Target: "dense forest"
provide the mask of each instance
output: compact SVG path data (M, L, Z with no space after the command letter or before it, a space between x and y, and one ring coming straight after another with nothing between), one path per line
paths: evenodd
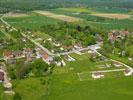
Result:
M129 9L133 8L133 0L0 0L0 12L6 12L12 10L20 10L27 11L37 9L48 9L62 7L95 7L93 6L102 7L116 7Z

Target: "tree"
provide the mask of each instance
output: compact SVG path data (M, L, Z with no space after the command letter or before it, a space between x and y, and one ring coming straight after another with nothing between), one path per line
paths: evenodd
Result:
M40 76L44 75L46 71L47 71L50 66L40 59L39 59L35 61L30 65L31 71L35 74L33 75Z

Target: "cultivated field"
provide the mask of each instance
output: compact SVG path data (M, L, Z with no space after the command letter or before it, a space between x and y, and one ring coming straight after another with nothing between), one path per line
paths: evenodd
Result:
M118 19L125 19L130 18L130 15L124 14L117 14L111 13L113 14L109 13L95 13L90 15L96 16L109 18Z
M60 20L68 22L74 22L82 20L80 18L72 17L64 15L60 15L46 11L34 11L34 12L48 17Z
M57 22L61 22L60 21L55 19L40 15L39 16L37 15L33 15L35 14L23 17L16 17L18 18L14 17L8 17L4 18L7 22L16 27L21 28L19 27L24 28L28 28L34 30L34 29L39 30L40 27L44 25L56 24Z
M6 17L24 17L29 16L27 14L23 13L9 13L4 16Z

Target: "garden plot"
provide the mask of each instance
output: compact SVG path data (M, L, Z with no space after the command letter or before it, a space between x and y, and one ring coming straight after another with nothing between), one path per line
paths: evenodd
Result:
M64 15L57 15L57 14L46 11L34 11L34 12L48 17L60 20L68 22L74 22L82 20L82 19L74 17L72 17Z

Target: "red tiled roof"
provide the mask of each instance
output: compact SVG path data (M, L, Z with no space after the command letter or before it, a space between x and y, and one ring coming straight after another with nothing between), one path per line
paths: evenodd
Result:
M43 52L42 57L42 58L47 59L48 59L49 55L45 52Z
M27 52L31 52L31 48L25 48L24 51Z
M128 35L130 33L127 31L122 32L125 34L123 35Z
M6 57L12 57L13 55L13 53L11 52L4 52L3 56Z

